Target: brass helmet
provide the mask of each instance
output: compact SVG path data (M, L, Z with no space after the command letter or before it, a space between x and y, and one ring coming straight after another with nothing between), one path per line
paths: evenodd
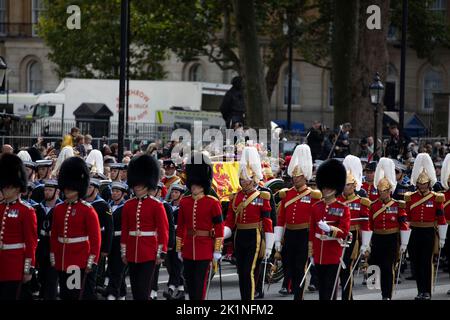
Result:
M447 154L444 160L441 171L441 183L445 190L447 190L450 188L449 185L448 181L450 176L450 154Z
M303 144L296 147L289 164L287 172L291 177L300 176L304 176L309 181L312 177L313 169L313 165L311 151L309 145Z
M392 159L382 157L379 161L375 172L374 183L379 191L383 191L390 190L392 193L395 189L397 184L395 170L395 164Z
M252 180L257 183L263 179L260 156L256 148L248 146L243 149L239 165L239 178L246 180Z
M411 182L414 186L417 184L423 184L430 183L430 186L433 186L437 181L437 179L434 165L430 156L428 153L420 153L415 160L411 176Z
M346 185L347 184L354 184L357 192L361 189L363 173L361 161L358 157L351 155L347 155L343 161L344 168L345 166L347 173Z

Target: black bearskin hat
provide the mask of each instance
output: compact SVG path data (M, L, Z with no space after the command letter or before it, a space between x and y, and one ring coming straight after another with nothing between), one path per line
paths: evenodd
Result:
M316 179L317 186L321 191L325 188L329 188L335 190L337 195L341 194L343 192L346 182L346 170L342 163L335 159L329 159L321 164L317 170Z
M128 169L128 178L127 182L129 187L132 188L139 185L143 185L152 190L156 190L158 183L160 175L160 166L158 161L154 157L144 154L139 156L132 159L129 164Z
M203 187L205 194L209 193L211 187L213 176L213 170L211 162L209 158L205 155L201 153L195 152L190 159L190 163L186 164L186 187L190 190L192 185L199 185Z
M60 190L68 189L78 191L78 198L84 198L86 194L89 184L90 178L90 174L87 166L84 160L80 158L76 157L70 157L63 162L60 169L58 179L58 183Z
M11 154L3 154L0 159L0 188L11 186L20 188L21 192L25 192L27 189L27 176L25 168L23 163L21 159L17 155Z

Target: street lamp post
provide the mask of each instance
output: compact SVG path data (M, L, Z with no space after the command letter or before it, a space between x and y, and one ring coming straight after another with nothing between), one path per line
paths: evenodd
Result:
M291 131L291 124L292 102L292 82L293 60L293 51L292 36L292 32L291 19L288 14L285 16L287 23L283 27L283 33L287 36L288 40L288 86L287 121L287 131Z
M377 148L377 144L378 114L378 107L380 104L383 98L384 90L384 86L381 81L380 76L381 75L377 72L372 83L369 88L370 94L371 104L373 105L374 113L374 153L373 157L375 160L377 153L378 155Z
M8 108L9 102L9 87L6 79L7 65L3 57L1 55L0 57L0 86L2 86L4 81L5 81L5 85L4 87L6 92L7 100L6 104L6 108Z

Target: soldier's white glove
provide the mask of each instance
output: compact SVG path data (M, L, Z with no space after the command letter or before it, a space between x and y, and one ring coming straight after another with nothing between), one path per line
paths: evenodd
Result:
M327 233L331 231L331 229L329 225L325 222L321 220L318 223L319 228L325 232Z
M178 252L178 259L182 262L183 262L182 253L180 252Z
M214 262L215 262L219 261L222 257L222 254L219 252L214 252L213 256Z
M314 265L312 266L316 265L314 263L314 259L311 255L310 259L311 265Z
M407 245L403 244L401 244L400 247L400 252L402 255L405 251L406 252L407 249Z
M440 225L438 226L439 240L439 248L442 249L444 247L447 233L448 225L449 224L444 224L446 225Z
M360 250L360 254L365 254L369 249L370 248L366 245L361 245Z
M226 239L230 238L232 234L232 230L229 227L225 226L224 229L224 239Z
M277 241L275 243L275 249L277 252L281 252L282 246L281 247L281 242Z
M270 256L271 255L274 244L274 233L267 233L266 231L265 236L265 243L266 247L265 252L265 257L267 260Z

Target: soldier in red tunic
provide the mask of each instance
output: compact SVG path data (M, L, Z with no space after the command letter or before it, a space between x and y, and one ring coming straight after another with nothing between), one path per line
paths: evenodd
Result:
M207 281L209 274L208 270L212 259L216 264L221 258L223 241L224 227L220 202L216 197L209 195L211 187L213 172L212 166L208 157L200 153L195 153L186 166L186 185L191 195L186 195L180 200L177 225L176 242L176 250L184 265L184 275L190 300L204 300Z
M378 193L375 185L374 184L374 174L376 169L377 163L376 161L371 161L371 162L367 164L364 171L365 173L365 180L361 188L366 191L367 195L372 202L378 199Z
M128 171L128 186L134 190L135 198L128 200L125 204L122 210L122 218L121 249L123 262L129 266L131 288L134 300L150 300L150 289L153 279L155 271L155 265L160 264L165 257L167 251L168 239L168 222L165 210L162 202L148 193L152 190L156 190L159 179L160 171L159 163L151 156L145 154L132 159L129 164Z
M283 255L285 255L287 272L292 275L292 283L294 295L294 300L303 300L304 283L300 288L300 283L304 276L306 263L308 258L308 242L309 226L313 204L321 199L321 192L307 187L307 181L312 178L312 158L310 149L308 145L304 144L296 147L288 168L288 174L293 178L294 186L289 189L282 189L279 193L281 200L278 213L277 225L274 230L275 238L275 248L277 252L281 252L281 242L284 237Z
M349 235L350 225L350 210L348 206L336 200L336 195L341 194L345 186L346 180L346 171L344 166L336 159L330 159L321 164L318 169L316 178L317 184L323 195L323 200L316 203L313 207L311 218L310 227L309 239L312 243L312 252L313 262L316 268L319 282L319 300L331 300L336 299L337 287L337 282L339 274L343 250L342 245Z
M37 244L37 221L34 209L22 202L20 198L21 192L26 191L27 185L27 177L23 163L16 155L7 154L3 154L0 159L0 186L4 199L0 206L0 300L17 300L20 296L20 291L22 283L29 283L32 277L32 273L35 265L35 255Z
M394 162L390 159L386 158L381 158L377 166L374 181L380 197L372 204L370 212L370 227L373 232L370 258L368 263L379 266L381 273L381 281L382 300L391 300L394 280L394 268L398 252L399 232L400 234L401 244L400 251L402 255L406 250L410 234L407 223L407 218L404 201L392 199L392 195L397 185Z
M51 246L50 261L59 274L60 299L65 300L72 300L81 299L96 300L95 290L96 268L100 252L101 236L98 215L93 207L82 199L86 194L89 183L89 171L86 164L81 158L71 157L64 161L59 171L58 183L60 190L64 192L65 201L54 208L50 239Z
M435 243L435 226L438 225L439 237L439 248L444 247L448 227L444 213L443 203L445 203L444 194L432 192L431 189L437 180L434 166L430 156L425 153L421 153L416 158L411 177L411 183L417 187L417 192L405 194L406 208L411 229L412 229L409 250L411 261L415 271L418 294L415 300L430 300L433 272L432 260Z
M444 211L447 224L450 224L450 154L447 154L443 163L441 171L441 183L445 191L444 194L445 198L445 202L443 206ZM450 259L450 243L449 236L450 230L447 229L447 234L445 247L445 254L447 257L447 259ZM446 294L450 295L450 290L448 290Z
M343 164L347 171L347 178L345 187L343 193L336 199L350 207L351 218L350 231L352 234L352 242L345 252L343 261L346 266L346 268L340 271L340 279L342 286L342 300L352 300L353 276L349 273L359 256L359 232L369 231L369 216L370 200L367 198L362 198L354 192L360 192L362 181L362 165L360 159L352 155L349 155L344 159ZM351 277L349 281L347 280Z
M271 254L274 242L274 237L271 216L270 193L263 191L258 191L256 188L260 180L263 179L261 164L258 152L255 147L245 147L242 153L239 170L240 183L242 190L235 194L231 197L226 219L225 228L225 238L231 237L232 230L236 228L235 243L235 251L239 280L240 291L242 300L253 300L255 293L255 269L259 255L267 259ZM265 243L262 241L264 232Z

